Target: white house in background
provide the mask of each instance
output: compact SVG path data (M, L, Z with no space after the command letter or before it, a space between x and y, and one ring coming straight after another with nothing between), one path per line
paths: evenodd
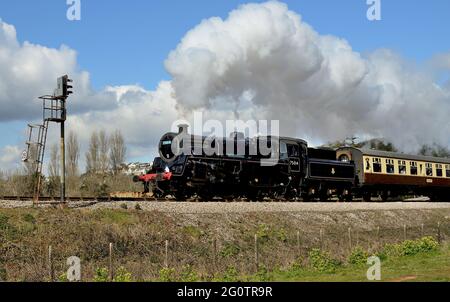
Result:
M133 163L123 164L122 169L122 173L126 175L139 175L146 174L148 170L150 170L152 167L152 163L142 163L137 162Z

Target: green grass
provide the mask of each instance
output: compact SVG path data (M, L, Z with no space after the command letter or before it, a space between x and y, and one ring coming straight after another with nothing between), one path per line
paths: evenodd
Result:
M381 273L382 281L450 281L450 245L441 248L437 251L426 253L420 253L413 256L409 256L389 258L382 262L381 267ZM270 273L269 279L273 281L302 282L367 282L366 273L369 266L359 265L349 265L343 266L337 268L334 273L323 273L300 267L294 267L290 269Z

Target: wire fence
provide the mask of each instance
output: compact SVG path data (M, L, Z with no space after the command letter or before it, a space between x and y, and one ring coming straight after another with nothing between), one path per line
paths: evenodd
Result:
M0 263L0 280L8 280L8 275L14 275L15 280L27 281L64 280L68 267L67 259L73 255L81 259L81 280L92 281L103 272L107 272L106 280L114 280L114 274L120 269L130 273L134 281L159 280L163 269L171 269L175 274L180 274L188 268L198 273L202 280L208 280L225 273L231 266L241 274L253 274L263 267L269 270L287 267L296 262L306 262L311 249L319 249L328 253L335 259L345 261L357 246L374 255L387 244L398 243L430 236L440 243L450 240L450 223L446 221L435 224L405 225L396 228L378 227L367 229L351 226L343 226L338 228L326 227L286 232L260 229L255 234L243 233L240 239L227 239L220 235L194 234L196 238L187 247L185 242L177 237L168 238L156 237L151 240L152 244L142 243L131 239L133 230L129 229L127 234L112 242L105 238L106 245L85 245L73 250L59 246L57 242L49 246L43 245L32 249L26 242L12 243L6 239L2 243L2 258L15 261Z

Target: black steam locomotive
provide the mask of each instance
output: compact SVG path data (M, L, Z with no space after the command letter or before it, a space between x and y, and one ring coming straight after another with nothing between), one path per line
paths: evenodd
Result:
M263 200L267 198L277 200L296 200L301 199L305 201L312 199L328 200L332 196L337 196L342 200L351 201L352 191L357 181L355 165L352 161L339 161L335 150L308 148L307 142L297 138L262 136L247 139L242 133L232 133L229 138L214 139L187 134L187 126L180 126L179 133L168 133L163 136L159 144L160 157L154 159L153 168L146 175L135 177L135 181L140 181L144 183L145 192L152 192L155 197L160 198L171 196L181 201L191 198L207 201L217 198L225 200L245 199L253 201ZM216 152L205 152L205 144Z

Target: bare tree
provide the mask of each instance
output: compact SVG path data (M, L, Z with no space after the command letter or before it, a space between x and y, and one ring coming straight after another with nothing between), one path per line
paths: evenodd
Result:
M50 149L50 157L48 169L49 176L52 178L58 177L59 175L59 167L60 161L59 157L58 146L57 144L53 144Z
M67 175L68 177L77 176L78 174L78 163L80 155L80 146L77 135L73 132L71 130L68 137L67 148Z
M86 169L88 173L95 173L99 172L99 146L100 146L98 133L95 130L91 135L89 146L89 147L86 153Z
M119 169L121 164L125 163L126 152L126 148L124 139L122 134L120 130L117 130L111 135L110 140L110 164L112 169L115 174L117 173Z
M106 173L108 171L109 167L108 157L109 149L109 141L106 132L102 129L99 133L99 169L102 173Z

